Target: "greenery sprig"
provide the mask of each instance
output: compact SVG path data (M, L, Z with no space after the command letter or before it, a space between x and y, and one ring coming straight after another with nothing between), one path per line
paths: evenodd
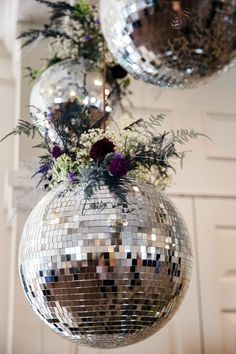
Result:
M33 139L38 131L38 128L35 124L28 122L24 120L18 120L16 127L9 133L0 140L0 142L1 142L7 138L12 135L27 135L25 136L30 137Z
M25 68L25 74L32 80L36 79L48 68L56 63L69 59L73 60L77 60L86 64L88 70L97 70L103 73L104 63L104 49L106 60L106 80L112 88L112 94L115 94L119 100L126 95L131 93L128 89L131 79L127 76L127 72L119 65L115 63L110 53L104 44L105 40L102 33L97 8L95 5L90 5L88 1L84 0L77 1L73 6L63 1L34 0L48 7L51 11L49 22L39 29L30 29L21 33L19 39L23 39L23 48L28 46L40 39L46 39L49 43L48 47L49 51L49 55L43 68L37 69L29 67Z
M39 166L34 175L40 175L39 183L45 190L49 190L60 185L66 190L81 186L90 204L95 192L105 184L116 199L117 203L122 205L126 203L128 185L132 180L153 183L163 190L170 182L174 169L174 161L179 159L181 166L185 155L185 151L179 151L178 146L204 135L194 130L181 129L176 131L159 132L164 120L164 115L152 115L146 120L141 118L131 123L116 134L109 129L110 115L101 111L98 116L93 106L84 105L75 99L62 103L51 114L46 115L35 107L35 112L31 113L34 123L19 120L15 129L5 136L2 140L11 135L25 135L33 139L37 133L41 139L41 143L33 147L43 150L39 157ZM130 81L126 71L114 62L107 51L101 29L96 6L91 5L85 0L79 0L75 5L71 5L64 1L35 0L51 9L49 22L39 29L30 29L22 33L19 38L23 39L23 46L29 46L40 38L49 40L50 54L45 66L39 69L26 68L27 75L34 81L47 68L58 62L70 59L86 62L86 70L94 69L101 72L105 81L111 85L109 96L116 94L119 100L129 92ZM100 209L104 207L104 202L94 201L94 208ZM41 120L45 118L45 124L39 123L38 114ZM85 75L84 89L86 90L86 73Z

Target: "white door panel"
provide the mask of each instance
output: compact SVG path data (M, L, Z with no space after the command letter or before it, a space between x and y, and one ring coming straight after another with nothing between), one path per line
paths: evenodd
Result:
M235 259L236 233L236 201L224 199L214 199L208 200L204 199L196 200L196 222L199 256L199 267L201 286L201 298L204 336L205 354L236 354L236 263Z

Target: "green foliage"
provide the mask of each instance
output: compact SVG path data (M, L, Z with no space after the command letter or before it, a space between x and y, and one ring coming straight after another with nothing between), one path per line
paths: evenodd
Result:
M29 77L31 81L33 81L37 79L42 73L42 70L38 69L33 69L32 67L28 66L25 68L24 69L25 73L24 77Z
M172 165L174 159L179 159L182 167L183 159L186 153L177 151L176 144L180 144L182 145L188 142L192 139L196 139L200 136L206 136L194 130L182 129L175 132L173 130L170 132L158 133L156 128L161 126L164 120L164 115L159 115L153 116L146 120L140 119L130 124L125 130L132 131L137 133L147 138L149 142L146 145L146 141L138 143L135 150L129 158L133 170L134 170L141 166L150 171L154 165L157 170L157 174L158 178L167 178L169 174L169 169L176 171Z
M25 39L23 47L30 45L39 38L50 39L52 48L60 39L62 48L63 48L63 42L66 42L73 52L73 57L75 53L75 48L77 48L77 54L78 58L82 58L91 62L94 66L100 63L102 57L103 43L104 39L99 25L97 23L97 12L90 6L88 2L84 0L80 1L73 6L70 5L62 1L57 1L55 2L43 0L36 0L36 1L45 5L52 10L49 23L44 25L42 29L30 29L21 33L19 37L21 39ZM65 59L63 51L57 55L57 59L63 60ZM66 58L70 57L70 53L66 53ZM67 18L68 25L64 26ZM51 58L47 61L51 63Z
M147 136L153 135L153 131L156 131L156 128L162 126L165 116L162 114L155 115L157 116L152 115L146 120L145 120L141 118L133 122L126 127L125 126L124 130L138 132Z
M38 131L38 130L37 126L33 124L23 120L19 120L17 123L16 128L15 128L9 133L0 140L0 142L4 140L8 137L12 135L22 135L22 134L32 138L33 139Z
M46 39L49 38L56 38L60 37L66 40L70 40L73 42L74 42L73 38L70 38L65 32L50 28L48 25L46 25L42 28L44 29L32 29L21 33L21 35L17 38L20 39L26 38L26 39L22 46L24 47L28 46L34 42L41 37Z
M39 70L29 67L25 68L27 76L34 81L41 73L54 64L68 59L82 61L86 63L88 69L100 71L103 75L104 64L104 53L109 59L106 65L106 79L111 87L111 95L115 95L119 101L126 95L131 93L127 90L130 84L130 78L126 77L118 78L112 70L115 64L114 60L110 59L112 55L107 55L109 52L105 45L105 41L101 29L98 13L96 6L92 5L86 0L80 0L73 6L63 1L35 0L51 9L49 23L38 29L30 29L21 33L19 39L23 40L23 47L29 46L40 39L47 39L49 42L49 56L45 60L45 65Z
M67 179L67 176L68 172L78 172L79 168L78 164L69 157L68 155L64 154L57 158L56 161L54 163L54 169L53 171L58 179L59 183Z
M39 184L44 184L45 190L61 184L67 189L72 189L75 184L82 186L89 205L97 209L105 207L105 202L96 200L96 191L105 185L114 196L116 204L125 208L130 179L147 181L142 174L152 173L155 181L163 189L169 180L171 170L174 171L173 162L176 159L180 160L181 165L185 156L185 152L179 152L176 146L178 144L182 145L194 139L204 135L193 130L182 129L180 130L160 133L158 128L163 124L164 115L151 116L147 121L141 118L130 124L122 131L117 141L102 128L107 116L102 117L93 123L90 119L89 107L85 108L76 101L66 104L61 110L60 120L50 121L57 137L56 149L60 155L53 155L54 145L46 136L41 143L33 147L45 150L39 157L39 168L35 175L40 174ZM36 125L20 120L17 124L16 128L3 139L10 135L25 135L33 138L37 132L42 137ZM109 140L114 147L114 151L107 148L103 140ZM122 173L114 172L120 163L123 168ZM91 153L92 148L98 149L94 157ZM75 124L70 121L72 116ZM112 166L114 162L116 167Z
M115 198L115 203L114 207L121 205L127 204L127 187L130 180L126 177L114 177L109 174L105 169L104 171L104 166L99 166L95 164L87 168L80 169L80 182L83 187L84 192L87 200L91 200L96 194L96 192L100 190L102 186L106 185ZM95 201L93 204L93 208L101 210L99 209L106 207L106 203L103 201Z
M56 112L57 114L57 119L52 119L53 128L56 134L60 139L63 150L67 155L73 158L74 154L73 147L80 147L80 138L82 134L86 132L90 129L101 128L104 124L109 118L109 114L107 112L98 119L93 122L91 119L91 107L82 105L75 99L74 101L68 102L60 106L60 110Z
M56 3L52 1L44 0L37 0L35 1L43 4L50 8L55 9L64 9L66 10L71 8L71 7L67 2L61 1L59 2L61 3Z
M113 141L109 134L106 136L106 123L110 117L108 113L101 115L95 121L92 107L80 104L76 99L72 102L62 103L59 108L52 112L50 118L50 126L54 131L56 139L56 148L60 155L53 154L54 144L46 137L41 134L39 127L23 120L19 120L15 129L4 137L1 141L11 135L25 135L33 138L37 132L44 141L33 147L45 150L39 157L39 168L35 174L40 175L39 185L41 182L47 190L61 183L66 188L72 189L77 184L82 186L90 206L99 210L106 206L106 202L96 200L96 193L104 184L116 198L116 205L127 208L127 194L131 177L137 180L142 173L155 173L155 180L163 182L168 181L173 165L173 159L180 159L181 166L185 152L179 152L176 145L182 145L194 139L204 135L193 130L182 129L180 130L160 133L159 129L164 122L164 115L152 115L146 120L141 118L128 125L121 133L118 139ZM97 12L87 0L80 0L73 6L64 1L35 0L51 9L49 23L44 25L41 29L30 29L22 33L19 38L23 39L23 46L28 46L41 38L50 40L49 47L52 53L47 60L45 67L39 70L27 67L25 72L33 81L47 68L65 59L85 60L88 69L95 69L103 73L105 48ZM115 93L119 99L129 92L130 79L125 71L111 60L106 66L106 80L111 86L109 97ZM110 138L115 151L99 155L97 159L91 157L91 147ZM120 164L125 172L117 173ZM86 94L86 73L84 79L84 89ZM118 154L118 166L116 160ZM115 167L111 165L115 162Z
M197 132L193 129L190 130L190 131L186 129L180 129L182 130L177 130L175 133L173 130L171 131L173 144L174 143L178 143L182 145L188 142L189 142L190 139L195 139L201 136L205 137L209 139L209 137L201 133Z
M90 7L87 1L81 0L76 4L74 6L74 12L76 17L81 17L79 18L83 19L85 13L88 16L92 17L93 15Z

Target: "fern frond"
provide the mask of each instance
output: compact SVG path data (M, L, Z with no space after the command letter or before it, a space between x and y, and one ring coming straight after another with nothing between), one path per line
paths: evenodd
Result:
M18 39L30 37L35 37L36 39L39 35L41 31L40 29L29 29L29 30L21 32L21 34L16 38Z
M134 122L133 122L126 127L125 126L124 130L128 130L137 131L144 130L146 134L152 135L151 132L153 129L154 128L158 126L161 126L164 120L164 115L162 114L155 115L157 116L152 115L147 119L146 120L142 118L139 119Z
M66 33L49 27L48 25L45 25L43 29L31 29L27 31L22 32L18 38L16 39L22 39L26 38L26 41L22 44L22 48L23 48L31 44L41 37L46 39L49 38L56 38L58 37L66 39L70 39L72 40Z
M73 7L66 2L62 1L56 2L57 3L47 0L36 0L36 2L43 4L50 8L55 9L65 10L70 9Z
M177 130L175 133L173 130L171 131L172 137L171 139L172 143L178 143L182 145L188 142L192 139L195 139L199 137L199 136L203 136L209 139L210 139L207 135L197 132L193 129L190 130L186 129L180 129L182 130Z
M18 39L26 39L24 43L22 44L22 48L23 48L31 44L35 41L40 37L42 31L38 29L30 29L30 30L22 32L17 38Z
M0 142L4 140L8 137L12 135L21 135L23 134L27 136L28 137L34 138L38 130L37 126L33 124L23 120L19 120L17 123L17 126L9 133L0 140Z

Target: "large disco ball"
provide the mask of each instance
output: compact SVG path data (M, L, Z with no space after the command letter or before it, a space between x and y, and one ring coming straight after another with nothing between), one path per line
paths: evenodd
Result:
M150 185L129 184L127 199L127 203L118 204L114 196L105 185L97 192L91 200L86 199L83 190L79 188L72 191L52 190L41 200L31 213L25 226L20 244L19 263L20 274L25 293L34 310L52 330L79 344L102 348L114 348L136 343L148 337L163 327L174 314L182 301L190 280L192 261L191 247L187 229L181 216L171 201L163 194ZM102 205L104 206L97 209L93 205Z
M137 78L164 88L169 87L180 88L191 87L205 82L215 74L227 70L235 63L236 55L236 0L184 0L178 1L160 0L117 0L111 1L101 0L100 12L103 31L110 50L121 65Z
M104 110L103 75L97 71L92 71L87 68L85 63L79 63L78 61L66 60L53 65L44 72L33 87L30 98L30 104L32 116L35 122L39 128L42 135L49 138L53 142L58 141L58 136L53 126L63 120L66 130L73 132L76 128L76 126L81 124L81 120L84 119L84 108L88 108L90 121L94 122L104 116L104 112L109 113L111 112L115 103L115 98L109 99L111 91L110 87L106 82L105 87L105 99L106 105Z

